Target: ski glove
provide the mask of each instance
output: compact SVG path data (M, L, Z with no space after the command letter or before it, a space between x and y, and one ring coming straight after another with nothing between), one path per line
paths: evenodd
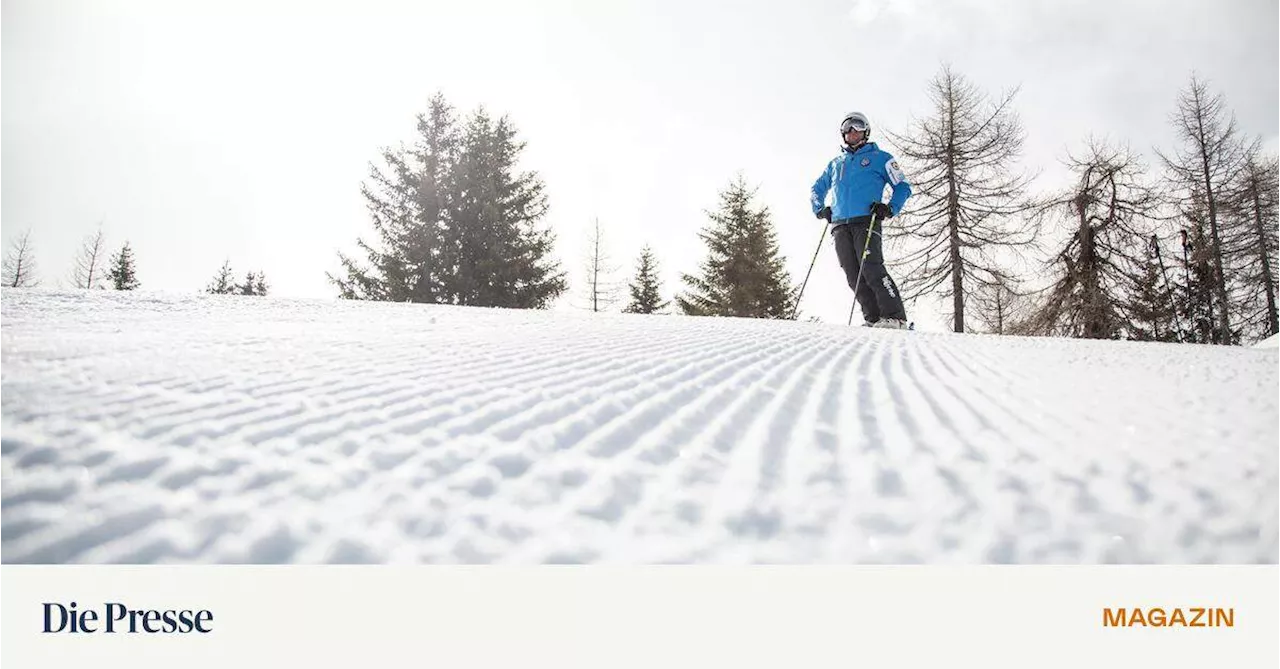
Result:
M832 210L830 206L824 206L818 213L817 211L816 217L824 219L829 223L831 222L832 214Z
M871 213L878 220L884 220L892 217L894 213L887 203L877 202L871 205Z

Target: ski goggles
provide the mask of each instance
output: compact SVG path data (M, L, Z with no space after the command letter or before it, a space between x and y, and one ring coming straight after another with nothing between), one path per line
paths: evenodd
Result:
M860 119L845 119L841 125L840 131L842 135L852 131L865 132L869 127L867 123Z

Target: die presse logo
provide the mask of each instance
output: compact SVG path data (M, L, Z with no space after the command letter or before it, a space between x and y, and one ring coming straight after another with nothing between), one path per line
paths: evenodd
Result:
M43 634L63 633L74 634L114 633L137 634L206 634L212 632L213 614L210 610L169 610L135 609L120 603L110 602L103 604L101 611L94 608L82 608L74 601L66 605L59 603L43 603Z

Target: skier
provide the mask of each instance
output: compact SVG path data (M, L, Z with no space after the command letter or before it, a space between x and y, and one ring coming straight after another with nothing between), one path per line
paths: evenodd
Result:
M885 269L880 231L884 220L898 214L913 191L894 157L868 141L871 131L867 117L857 111L845 116L839 128L843 143L841 154L831 161L811 189L812 213L828 222L840 264L861 308L867 326L902 329L909 328L904 306L896 285ZM886 184L893 188L889 203L882 202ZM824 206L827 191L834 191L832 206Z

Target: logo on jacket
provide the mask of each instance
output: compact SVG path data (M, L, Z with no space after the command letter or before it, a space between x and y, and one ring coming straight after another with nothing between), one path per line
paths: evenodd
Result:
M869 165L871 161L867 158L863 158L862 160L861 158L861 166L865 167Z
M897 161L891 159L887 165L887 170L890 183L895 187L904 181L905 177Z

